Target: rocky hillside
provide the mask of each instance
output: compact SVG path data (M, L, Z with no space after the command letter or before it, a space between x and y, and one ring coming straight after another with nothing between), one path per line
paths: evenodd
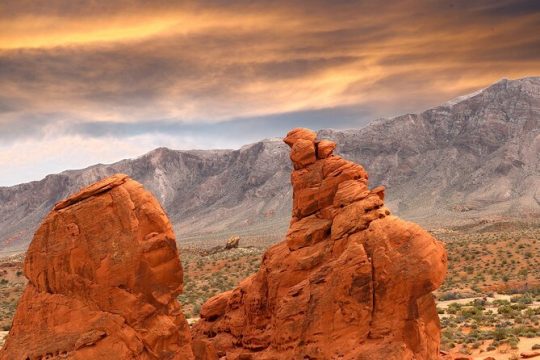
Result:
M340 155L364 165L371 175L371 185L381 184L391 188L390 207L405 217L427 225L443 225L470 218L519 218L523 220L537 220L540 215L540 76L512 81L502 80L483 90L468 96L464 96L419 114L410 114L387 120L377 121L362 129L339 132L322 130L323 135L338 142Z
M371 186L382 184L389 187L387 205L401 216L428 226L452 225L471 220L488 220L504 218L518 218L526 221L539 219L540 212L540 77L532 77L512 81L502 80L483 90L420 113L379 120L364 128L344 131L322 130L319 137L332 139L339 144L336 152L349 159L362 164L369 171ZM20 249L26 246L42 218L56 202L92 182L118 172L125 173L140 182L158 198L166 209L181 242L188 243L223 241L230 234L239 234L256 241L272 241L280 239L287 227L291 209L290 164L287 146L279 140L265 140L236 150L178 151L161 148L135 159L47 176L44 180L0 189L0 250Z
M234 233L272 235L277 239L282 235L279 231L280 227L284 229L287 225L284 221L290 214L290 201L289 176L291 168L285 144L278 140L266 140L246 146L238 150L178 151L160 148L134 160L125 160L109 165L96 165L83 170L73 170L49 176L40 181L0 189L0 249L18 249L28 244L34 231L41 220L57 201L100 179L116 173L125 173L140 182L160 200L174 225L177 237L185 241L198 241L202 232L205 239L224 241L221 234L228 231Z

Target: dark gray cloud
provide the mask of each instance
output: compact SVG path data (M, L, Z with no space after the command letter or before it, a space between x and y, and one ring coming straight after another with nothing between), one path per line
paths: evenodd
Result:
M341 129L350 128L359 128L367 125L374 115L369 111L355 106L344 106L335 108L301 111L255 117L232 119L224 122L212 123L199 122L195 123L182 123L172 119L162 120L142 121L135 123L123 123L106 121L98 122L83 122L71 125L65 129L65 133L94 137L129 137L146 134L159 134L217 138L242 138L248 141L254 141L265 138L276 137L282 137L284 133L295 127L310 127L315 130L327 128Z
M529 74L539 69L530 63L540 60L540 43L535 30L540 30L539 3L531 1L474 1L428 2L409 1L380 3L345 1L331 2L234 2L207 1L189 5L169 2L123 1L66 1L52 0L45 5L30 1L7 1L2 5L11 18L33 15L85 19L92 16L100 19L120 15L137 17L165 10L191 11L196 14L207 13L220 15L245 11L247 20L258 15L273 14L284 21L253 31L245 30L240 22L238 28L214 28L187 34L171 32L136 41L75 45L48 48L5 50L0 52L0 91L19 94L17 105L3 102L2 108L12 109L26 99L26 108L32 111L41 101L54 107L45 111L78 111L92 107L98 110L117 111L119 116L132 116L138 108L155 107L158 114L161 100L173 106L194 108L193 118L219 115L208 110L230 105L238 107L242 100L254 101L245 95L254 84L267 83L271 95L280 93L291 84L279 84L285 80L307 83L334 72L343 78L344 87L358 90L358 101L362 100L361 92L366 92L373 85L389 84L388 92L401 91L389 83L397 77L452 78L473 68L479 73L477 86L486 86L485 77L489 75L492 81L504 76L513 77L521 75L519 68ZM315 106L302 99L295 99L299 108ZM500 75L492 77L493 69L485 70L486 65L493 66ZM435 90L425 88L427 94ZM255 94L263 102L262 94ZM293 20L297 25L286 25Z
M59 113L30 113L23 116L19 114L7 113L0 113L0 145L7 145L21 140L38 137L43 137L48 126L59 126L58 119L63 119L66 115Z
M211 1L185 2L129 0L112 1L52 0L46 2L5 0L0 3L0 145L13 147L19 141L47 139L51 144L58 137L72 136L129 141L131 136L172 134L197 138L234 138L236 144L264 137L279 136L295 125L316 128L362 126L367 120L423 110L459 95L484 87L504 77L515 78L539 74L540 68L540 2L523 0L395 1Z

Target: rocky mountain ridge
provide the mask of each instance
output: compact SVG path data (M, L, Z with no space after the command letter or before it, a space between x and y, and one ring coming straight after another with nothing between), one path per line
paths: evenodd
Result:
M536 222L540 214L540 76L515 80L502 80L477 93L417 114L411 114L376 121L361 129L319 131L319 137L337 141L336 153L365 167L369 172L372 186L385 185L389 191L387 206L402 217L433 227L459 224L470 220L513 219ZM205 242L213 246L212 239L222 241L231 234L260 237L265 241L277 241L285 234L291 209L290 163L287 146L278 140L264 140L235 150L208 150L176 151L161 147L138 158L107 165L97 165L81 170L71 170L48 176L40 181L0 188L0 251L24 249L41 220L57 201L91 183L116 173L125 173L141 183L158 198L170 217L180 242L186 244Z

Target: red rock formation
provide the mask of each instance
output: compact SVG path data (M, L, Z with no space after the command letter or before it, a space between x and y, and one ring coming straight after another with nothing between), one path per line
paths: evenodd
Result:
M367 174L362 167L332 154L335 144L326 140L317 141L315 132L305 129L294 129L284 140L291 148L291 157L295 169L292 174L293 196L293 212L290 228L284 241L270 248L265 254L259 272L246 279L235 289L213 297L201 307L201 319L193 328L194 339L211 341L219 355L231 359L281 359L430 360L438 358L440 327L432 292L442 283L446 272L447 260L443 245L418 226L395 218L384 206L384 187L368 190Z
M535 351L532 351L528 352L522 352L520 355L521 358L531 358L540 357L540 352Z
M24 270L29 282L19 303L10 333L0 355L0 359L47 359L54 358L85 359L193 359L189 328L176 298L182 289L182 270L171 225L159 204L140 184L123 175L116 175L91 186L56 205L37 231L27 253Z

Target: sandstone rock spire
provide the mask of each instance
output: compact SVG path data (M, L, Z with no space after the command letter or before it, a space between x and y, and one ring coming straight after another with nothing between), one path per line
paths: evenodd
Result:
M1 360L69 358L73 359L193 359L189 329L176 297L182 291L183 275L176 246L175 237L168 219L158 202L138 183L123 175L114 175L89 187L57 204L38 229L27 253L24 269L29 282L19 303L10 333L0 355Z
M440 328L432 292L441 284L446 273L447 259L443 245L418 226L395 218L384 206L384 187L368 188L368 176L363 167L331 154L336 144L326 140L317 140L314 132L307 129L293 129L284 140L290 147L294 170L291 177L294 195L292 217L286 239L270 248L265 254L259 271L239 284L238 288L213 297L202 306L201 319L193 329L193 338L211 342L219 355L231 359L282 359L429 360L438 359Z

